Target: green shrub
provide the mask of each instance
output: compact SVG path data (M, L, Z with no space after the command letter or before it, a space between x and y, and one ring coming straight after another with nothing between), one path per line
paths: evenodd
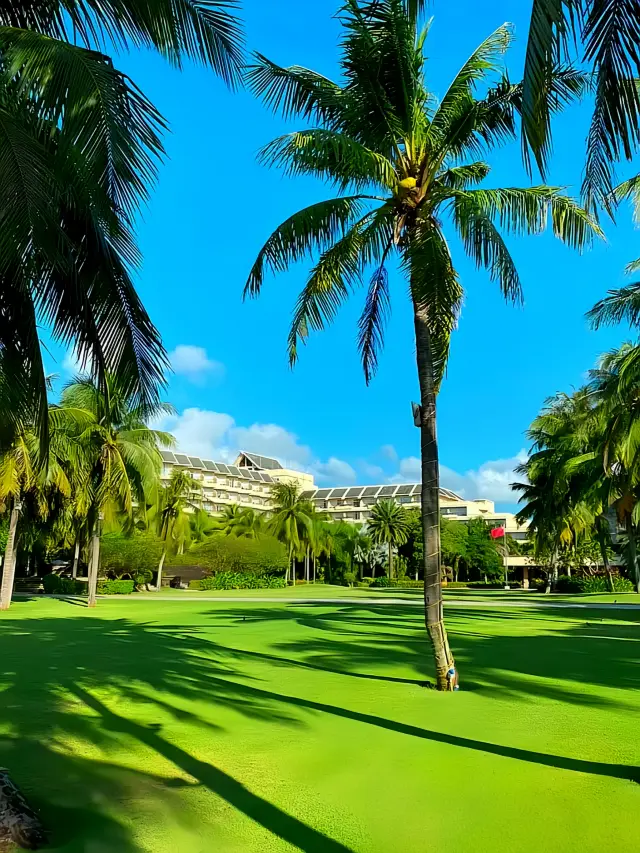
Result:
M70 578L62 577L56 574L52 573L43 577L42 581L45 593L48 594L77 595L87 591L87 586L84 582Z
M193 581L189 586L196 589L207 590L238 589L258 589L283 588L287 585L285 578L271 575L259 575L247 572L222 571L214 574L199 581Z
M344 572L344 584L350 587L356 582L357 576L355 572L351 571Z
M97 593L101 595L110 595L131 594L134 590L134 581L130 580L116 579L117 580L105 579L99 579L97 586Z
M423 585L423 581L411 579L405 576L398 578L389 579L387 576L377 577L371 584L371 587L378 588L388 588L392 587L401 589L404 588L421 588Z
M374 579L369 577L363 577L363 578L355 584L359 588L367 588L371 585L372 585Z
M445 588L450 589L468 588L469 586L468 582L458 581L449 581Z
M216 535L207 541L194 547L184 554L169 558L168 564L174 567L189 565L199 566L209 573L234 572L261 576L270 575L284 575L288 564L288 556L286 546L271 536L261 536L255 539L250 539L243 537Z
M137 586L151 581L158 566L164 545L158 537L150 533L137 532L131 536L127 537L119 533L106 534L102 536L100 552L100 573L111 579L118 579L127 578L133 580Z
M606 576L601 575L591 576L570 577L563 575L558 578L556 587L556 591L568 594L597 593L605 593L611 591L609 582ZM614 575L612 579L613 581L614 592L634 592L634 587L630 580L624 577Z
M393 581L386 576L376 577L371 584L371 587L378 588L385 588L393 586Z

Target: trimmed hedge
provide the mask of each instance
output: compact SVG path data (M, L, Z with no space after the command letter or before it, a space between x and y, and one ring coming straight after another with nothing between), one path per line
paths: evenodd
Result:
M42 582L45 594L77 595L87 592L87 584L81 581L70 578L62 577L54 573L43 576Z
M189 585L190 589L211 590L234 589L259 589L282 588L286 586L286 578L267 575L258 575L247 572L237 572L225 571L216 573L199 581L192 581Z
M134 592L134 580L117 580L99 579L97 586L97 593L101 595L111 595L130 594Z
M170 558L167 563L174 569L189 565L197 566L212 574L227 572L256 575L262 577L270 575L285 575L288 563L288 556L286 546L272 536L261 536L255 539L233 536L215 535L205 542L194 547L184 554Z
M397 578L389 579L386 575L375 579L370 585L372 588L420 588L424 586L423 581L406 578Z

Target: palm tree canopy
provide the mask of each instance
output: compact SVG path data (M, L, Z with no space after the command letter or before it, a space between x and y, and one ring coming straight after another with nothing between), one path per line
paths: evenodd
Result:
M100 512L113 519L119 512L131 518L135 506L152 502L157 492L162 461L158 448L172 446L175 442L172 435L149 428L147 418L169 408L162 404L141 407L131 396L126 394L113 377L107 377L105 393L90 379L78 376L74 381L66 385L61 395L60 414L65 417L72 417L81 425L78 440L85 448L89 459L92 496L91 505L93 514Z
M373 269L359 322L358 343L367 382L374 374L390 308L389 267L394 258L410 280L410 296L427 318L436 384L441 380L447 361L450 335L456 324L464 293L443 231L447 221L458 231L467 254L495 280L507 300L519 302L522 297L521 281L502 234L541 233L550 221L555 235L576 249L587 245L600 230L592 217L554 186L478 188L491 172L482 156L516 137L518 117L522 109L523 85L511 83L503 68L503 57L512 37L507 24L488 37L465 63L440 101L426 87L424 46L428 28L418 25L422 3L394 0L366 3L347 0L340 13L343 29L341 66L342 84L300 66L284 68L259 55L247 74L250 88L284 118L301 117L314 126L276 138L261 151L262 159L292 175L306 174L322 178L339 189L342 195L312 205L288 217L271 235L256 259L245 288L245 297L259 295L267 272L277 273L303 258L318 256L296 305L289 337L289 357L293 364L309 334L332 321L343 302L363 280L366 271ZM568 66L556 65L548 97L556 110L585 91L585 76Z
M409 521L406 509L391 498L390 500L381 499L373 505L367 524L369 534L373 542L395 546L404 544L408 540L409 530Z
M272 513L268 523L269 529L278 539L287 545L290 554L298 557L302 556L307 545L309 545L314 535L314 521L315 507L309 501L302 499L299 487L292 483L281 482L273 485L271 499Z
M129 78L115 68L110 57L102 52L107 44L123 49L133 46L153 47L176 64L189 57L208 63L231 84L238 80L241 61L241 35L233 0L110 0L97 4L88 0L28 0L14 3L0 2L0 210L0 406L6 414L4 442L9 441L21 420L34 421L45 440L48 426L46 388L38 331L43 324L62 345L74 348L79 359L103 387L108 373L116 376L123 389L141 405L158 401L167 361L160 337L136 293L132 278L140 260L133 230L135 217L155 178L162 149L163 118Z

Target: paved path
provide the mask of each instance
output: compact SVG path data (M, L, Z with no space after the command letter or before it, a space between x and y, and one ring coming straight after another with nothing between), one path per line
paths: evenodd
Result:
M163 595L99 595L98 598L122 601L151 602L162 601L234 603L291 604L298 605L321 604L356 604L395 605L423 607L422 597L410 598L358 598L354 597L334 598L303 598L275 597L236 597L183 595L179 596ZM540 600L507 601L496 599L475 600L444 598L445 607L452 605L465 607L542 608L575 609L595 609L631 611L640 610L640 603L575 602ZM34 594L14 592L13 597L31 597L70 600L81 602L87 600L82 596Z

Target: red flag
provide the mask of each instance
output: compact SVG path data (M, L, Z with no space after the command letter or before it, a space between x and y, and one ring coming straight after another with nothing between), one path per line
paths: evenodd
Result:
M490 532L491 538L496 539L501 538L505 536L505 528L501 526L491 529Z

